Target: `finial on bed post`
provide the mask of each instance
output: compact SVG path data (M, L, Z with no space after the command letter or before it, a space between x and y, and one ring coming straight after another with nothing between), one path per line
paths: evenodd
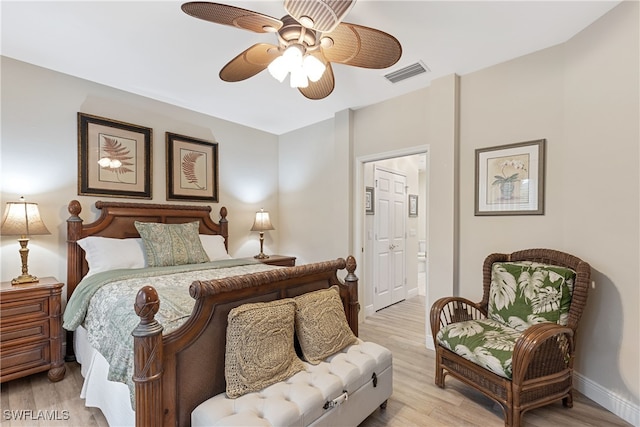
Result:
M349 295L349 305L347 311L348 321L354 334L358 337L358 314L359 310L358 293L358 278L355 274L356 264L356 259L352 256L348 256L346 260L346 268L348 273L344 280L347 286Z
M223 207L220 208L220 218L219 222L220 228L220 234L224 237L225 241L225 246L228 252L228 220L226 219L227 215L227 208L223 206Z
M136 422L136 427L151 427L163 425L162 391L163 359L162 326L154 317L158 311L160 303L157 292L152 286L143 286L138 292L134 306L135 312L140 318L140 323L132 332L134 339L134 369L133 380L135 384Z

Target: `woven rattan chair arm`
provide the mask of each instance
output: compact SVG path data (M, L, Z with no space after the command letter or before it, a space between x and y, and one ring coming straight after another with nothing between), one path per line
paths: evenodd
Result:
M480 304L461 297L447 297L436 300L431 308L430 315L430 320L433 338L435 343L436 336L439 330L446 325L463 321L486 318L486 312Z
M549 376L558 375L573 368L574 346L573 336L574 334L572 329L553 323L541 323L529 327L518 339L515 344L512 359L512 383L518 384L538 378Z

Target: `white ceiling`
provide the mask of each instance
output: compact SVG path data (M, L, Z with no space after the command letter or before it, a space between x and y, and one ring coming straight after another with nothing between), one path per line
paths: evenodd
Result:
M249 46L261 42L277 44L274 34L258 34L193 18L180 11L181 1L69 1L3 1L1 5L1 54L16 59L276 134L281 134L334 116L336 112L349 108L355 109L426 87L432 79L455 73L462 75L566 41L619 3L614 1L394 1L359 0L344 21L380 29L393 35L402 43L403 55L397 64L385 70L372 70L334 64L336 87L330 97L317 101L308 100L285 82L280 84L265 71L245 81L230 84L220 80L217 73L227 62ZM282 1L220 1L225 3L280 18L285 14ZM383 75L421 60L432 71L396 84L389 83Z

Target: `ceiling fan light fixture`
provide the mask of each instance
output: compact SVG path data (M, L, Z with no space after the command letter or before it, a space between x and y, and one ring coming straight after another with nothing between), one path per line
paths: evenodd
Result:
M325 64L317 58L311 55L306 55L303 60L302 67L308 78L310 80L313 82L317 82L322 76L326 68Z
M291 70L290 77L290 86L293 88L306 88L308 85L308 79L304 70L301 66L295 68Z
M283 56L279 56L273 60L267 67L270 74L277 80L281 83L283 82L289 72L289 70L287 66L286 61Z

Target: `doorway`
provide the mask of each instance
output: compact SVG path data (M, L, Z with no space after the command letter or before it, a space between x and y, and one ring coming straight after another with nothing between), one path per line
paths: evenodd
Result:
M425 295L428 290L425 271L428 265L427 210L428 203L427 184L428 146L422 146L411 149L356 158L356 188L354 192L356 196L356 214L354 232L354 242L361 247L355 252L360 280L359 290L362 320L388 304L384 302L374 301L374 296L385 291L389 293L391 303L418 295ZM378 189L375 189L375 168L405 175L406 181L402 197L404 207L398 209L397 217L405 221L403 245L391 242L403 250L404 268L400 271L404 277L401 281L405 285L394 294L390 289L391 283L399 283L396 279L387 279L386 287L374 283L375 269L381 270L376 253L383 252L375 248L376 237L374 229L381 208L377 206ZM373 188L373 211L365 212L365 187ZM415 202L417 196L417 211L410 215L408 199L410 195ZM382 271L381 276L397 276L393 265L388 272ZM403 261L398 261L396 265L401 265Z

